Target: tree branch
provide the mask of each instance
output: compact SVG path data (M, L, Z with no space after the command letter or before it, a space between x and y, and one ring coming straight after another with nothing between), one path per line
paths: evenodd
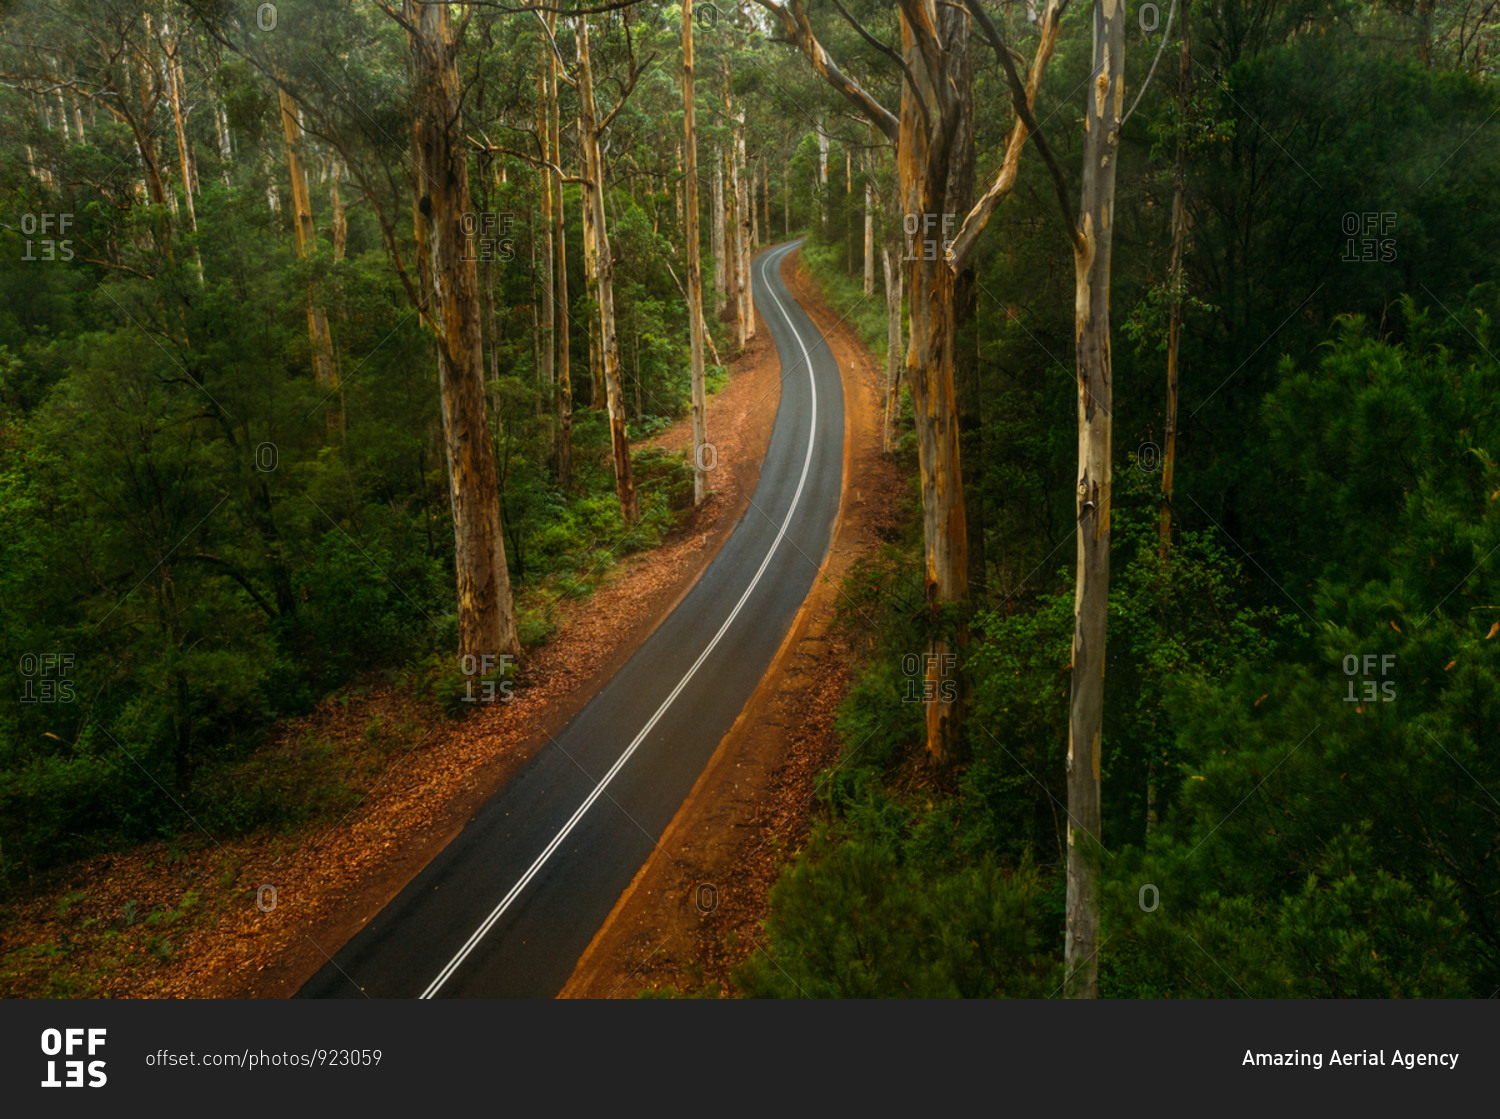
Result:
M217 556L202 552L196 552L191 558L217 566L247 592L268 617L275 618L280 616L279 612L256 590L247 577L237 566Z
M1024 87L1014 66L1009 49L994 24L977 0L965 0L966 5L999 58L1005 72L1017 118L1007 139L1006 154L994 181L966 217L949 250L949 264L955 271L961 267L996 207L1012 191L1018 170L1021 151L1029 135L1035 138L1037 148L1050 172L1070 243L1076 246L1079 241L1076 218L1067 182L1036 121L1032 110L1043 73L1056 45L1062 10L1058 0L1049 0L1041 18L1041 36Z
M848 24L870 45L894 61L901 68L921 112L925 130L930 130L931 124L930 111L925 99L921 96L919 87L914 74L903 56L892 47L875 37L856 21L840 0L833 0L835 7Z
M1134 112L1151 81L1163 53L1168 43L1177 4L1177 0L1172 0L1166 24L1161 43L1146 76L1136 97L1120 122L1119 129L1122 131L1125 124Z
M470 136L466 136L470 144L478 150L511 156L526 162L535 167L547 169L558 175L563 182L591 185L591 180L583 177L568 175L562 168L546 159L532 156L526 153L504 147L489 141L487 137L483 143ZM505 124L501 123L503 127L514 127Z
M894 144L899 140L899 119L878 103L859 83L840 69L819 42L801 5L801 0L757 0L781 25L788 37L786 41L795 46L809 59L818 74L849 101Z

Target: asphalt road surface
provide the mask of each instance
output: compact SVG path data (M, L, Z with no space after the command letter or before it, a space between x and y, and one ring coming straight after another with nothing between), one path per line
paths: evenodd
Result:
M753 297L772 333L781 362L781 395L776 420L751 506L688 596L581 712L473 816L459 835L301 989L299 997L555 997L577 961L660 837L769 666L827 553L840 498L844 425L842 387L835 359L822 337L782 282L777 268L796 242L768 249L752 262Z

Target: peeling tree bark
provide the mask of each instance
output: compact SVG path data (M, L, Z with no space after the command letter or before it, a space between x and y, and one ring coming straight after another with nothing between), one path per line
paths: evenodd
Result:
M945 257L946 178L958 113L947 114L947 124L930 135L917 104L918 98L930 105L947 98L946 75L931 72L932 55L918 40L938 33L935 3L901 11L902 50L915 81L904 82L897 153L903 211L913 217L918 231L907 246L911 339L906 374L912 397L919 454L925 542L924 587L930 618L924 682L927 756L934 765L949 766L962 759L963 688L958 663L963 606L968 594L965 517L953 357L955 323L954 274Z
M403 14L412 55L414 116L412 152L418 171L414 184L414 221L424 324L437 336L441 401L454 528L460 654L482 656L520 653L506 561L495 458L487 423L477 270L463 232L463 216L471 211L467 154L462 143L461 87L450 7L405 0Z
M1068 799L1065 984L1068 997L1097 997L1099 911L1098 880L1101 823L1100 786L1106 631L1109 580L1112 461L1112 377L1110 347L1109 290L1117 153L1125 93L1123 72L1126 12L1123 0L1096 0L1094 11L1094 68L1089 88L1075 255L1075 320L1078 390L1077 561L1068 762Z

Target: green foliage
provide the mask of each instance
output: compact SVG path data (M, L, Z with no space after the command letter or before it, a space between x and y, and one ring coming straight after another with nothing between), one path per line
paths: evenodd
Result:
M1306 371L1286 362L1280 387L1265 399L1266 469L1279 477L1288 559L1256 582L1221 527L1184 531L1164 563L1158 553L1154 478L1135 463L1117 478L1104 763L1104 913L1101 992L1124 997L1459 997L1490 993L1500 980L1493 856L1500 829L1500 641L1493 639L1500 519L1493 359L1455 354L1409 306L1408 346L1372 340L1351 319ZM1064 860L1071 594L1038 593L1026 607L978 612L966 667L974 684L968 723L971 760L946 791L914 785L907 759L923 739L904 661L924 647L910 611L915 555L904 569L858 568L847 584L857 612L874 612L881 632L840 718L846 755L823 782L827 819L772 893L765 959L748 964L739 980L753 994L1014 993L1005 983L956 979L991 934L1010 965L980 965L980 975L1052 977L1060 948L1058 906ZM994 905L992 872L1026 884L1030 901ZM977 917L941 919L959 896L985 899ZM1148 825L1148 788L1160 823ZM959 926L969 947L953 956Z

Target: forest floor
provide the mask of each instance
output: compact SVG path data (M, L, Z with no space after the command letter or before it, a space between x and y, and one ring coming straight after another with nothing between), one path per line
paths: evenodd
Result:
M829 342L841 370L845 397L844 488L831 548L812 590L766 675L658 844L580 960L562 997L633 997L653 989L716 995L734 994L731 971L758 948L769 889L807 839L820 774L836 762L840 746L833 719L846 692L858 627L836 624L843 579L856 559L873 554L897 529L895 512L904 481L891 459L883 455L883 370L850 326L833 315L795 252L782 264L783 279Z
M478 705L466 718L448 719L412 685L373 679L331 695L309 716L278 723L246 765L247 773L270 774L287 795L316 797L334 773L344 815L312 810L305 824L230 836L211 836L187 817L180 836L88 858L47 875L0 910L0 997L282 997L291 995L451 840L474 812L595 694L687 593L749 506L781 395L776 350L763 323L745 353L732 363L729 382L708 401L707 424L718 453L713 494L656 548L625 557L590 595L558 604L552 638L526 655L510 701ZM681 449L691 444L689 417L642 445Z

